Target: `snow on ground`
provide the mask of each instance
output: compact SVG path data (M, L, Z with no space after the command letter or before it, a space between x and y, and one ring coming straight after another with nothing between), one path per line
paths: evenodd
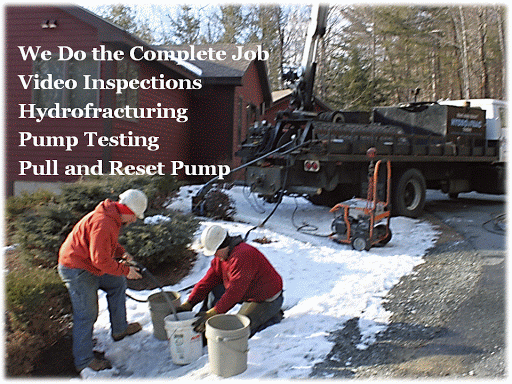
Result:
M390 315L382 306L382 299L401 277L410 273L415 265L421 263L426 250L434 244L439 233L427 222L401 217L391 218L392 240L384 247L376 247L360 252L352 250L351 246L337 243L328 238L333 217L328 208L315 206L303 198L286 197L263 228L254 228L266 218L274 206L256 198L243 187L234 187L228 192L237 205L236 222L215 222L227 228L231 235L245 235L252 228L247 241L262 251L284 279L284 306L285 317L282 322L259 332L249 340L248 369L235 379L284 379L307 378L313 366L324 359L333 346L328 336L330 332L340 329L347 320L358 316L363 339L358 347L367 348L375 339L376 334L385 329ZM94 372L88 368L82 371L82 378L178 378L188 380L221 379L210 372L207 347L203 347L203 356L189 365L175 365L172 361L167 341L160 341L153 336L151 319L148 304L127 299L128 321L139 321L143 327L141 332L114 343L110 336L110 328L105 296L101 291L100 298L100 314L95 326L94 337L98 340L97 349L105 351L114 368L106 371ZM192 246L199 252L197 261L189 276L176 285L165 290L179 291L199 281L209 267L211 258L203 256L198 241L200 233L212 221L204 220ZM180 191L180 196L170 205L172 209L190 212L191 198L199 188L195 186L185 186ZM131 296L144 299L159 289L149 291L128 291ZM271 242L263 244L253 241L265 237ZM190 291L182 292L184 300ZM236 313L237 306L231 311Z

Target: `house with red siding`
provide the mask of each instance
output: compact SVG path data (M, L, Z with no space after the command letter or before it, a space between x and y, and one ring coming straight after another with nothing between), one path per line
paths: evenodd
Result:
M206 46L200 45L193 46L196 51L225 52L225 58L221 61L209 61L189 60L188 62L198 68L203 82L203 88L194 92L192 118L195 129L191 132L192 142L202 150L192 153L192 162L198 164L207 164L218 161L235 166L240 165L240 159L234 157L246 135L247 130L255 121L260 120L266 109L270 107L272 100L265 61L261 60L233 60L239 57L240 50L252 53L257 52L258 47L254 45L239 46L232 44L214 44ZM190 52L191 47L167 46L167 50L184 49Z
M124 174L142 172L175 173L182 178L189 176L182 169L174 170L172 164L224 164L233 167L238 164L234 155L248 128L272 102L264 60L254 59L221 62L217 60L185 61L152 56L170 48L151 46L116 26L79 7L51 5L47 6L5 6L6 71L5 124L6 195L16 194L23 190L33 190L39 187L52 188L62 182L70 182L88 174ZM228 51L237 47L215 47Z

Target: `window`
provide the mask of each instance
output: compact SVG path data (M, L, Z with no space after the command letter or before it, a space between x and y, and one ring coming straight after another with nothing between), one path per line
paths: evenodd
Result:
M253 123L259 120L259 114L258 107L252 103L250 103L247 107L246 117L247 121L246 123L247 127L251 126Z
M139 70L137 65L131 62L127 61L117 61L117 79L125 79L129 82L131 80L139 78ZM132 89L128 87L127 89L123 90L121 94L116 94L116 104L118 108L123 108L127 106L134 108L138 108L138 89Z
M79 108L83 108L90 102L96 107L98 103L98 90L92 89L84 89L84 75L89 75L93 78L98 78L99 70L99 64L90 57L88 57L84 60L80 61L75 60L59 61L55 58L48 60L43 60L39 58L34 61L33 72L38 75L40 80L51 78L53 81L61 79L67 82L68 86L61 89L33 89L33 100L37 107L46 108L54 108L56 103L60 103L62 107Z

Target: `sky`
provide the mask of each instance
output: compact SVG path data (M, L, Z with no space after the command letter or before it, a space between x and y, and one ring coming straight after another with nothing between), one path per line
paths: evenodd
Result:
M316 206L302 198L286 197L264 227L251 230L247 241L265 254L284 281L284 318L281 323L269 327L250 338L247 360L247 370L231 379L292 379L307 378L315 364L323 361L334 345L328 338L330 332L341 329L346 321L358 316L362 339L357 348L365 349L374 342L377 333L386 329L391 314L383 308L382 301L387 292L404 276L410 274L415 266L423 262L422 256L435 242L439 234L437 229L424 220L396 217L391 219L392 239L385 247L372 247L369 251L354 251L350 245L337 243L327 237L333 218L327 207ZM202 357L187 365L174 365L170 353L169 342L155 338L148 304L127 299L128 322L137 321L144 327L141 332L114 343L110 336L110 328L104 293L100 291L100 314L95 326L94 336L97 340L97 349L105 351L105 355L112 363L113 369L95 372L88 368L82 371L81 376L85 379L117 378L122 379L152 379L221 380L210 370L208 347L204 346ZM197 260L189 275L176 285L164 288L170 291L178 291L199 281L209 267L211 258L203 255L199 240L203 228L214 223L225 227L231 235L245 235L249 230L263 221L275 205L258 200L243 187L235 187L228 191L237 209L234 222L203 220L191 247L198 252ZM171 203L170 208L190 213L191 198L198 190L198 186L185 186L180 191L180 196ZM154 290L140 291L127 290L130 296L144 300L151 294L159 292L158 288ZM147 217L147 225L157 221L161 217ZM253 240L265 238L271 241L264 244ZM229 313L237 313L238 304ZM183 301L187 296L187 291L182 293ZM200 304L193 309L199 310Z

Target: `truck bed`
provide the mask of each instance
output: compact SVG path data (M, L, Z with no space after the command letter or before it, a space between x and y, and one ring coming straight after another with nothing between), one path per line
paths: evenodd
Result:
M302 153L314 154L319 157L318 160L336 160L343 161L352 160L356 161L367 160L366 153L370 147L376 147L378 156L384 156L393 162L400 161L420 161L493 162L498 161L498 151L496 143L466 137L459 140L451 140L445 136L432 134L428 135L406 134L403 129L394 126L377 124L354 124L319 122L313 122L313 138L319 140L309 147L302 149Z

